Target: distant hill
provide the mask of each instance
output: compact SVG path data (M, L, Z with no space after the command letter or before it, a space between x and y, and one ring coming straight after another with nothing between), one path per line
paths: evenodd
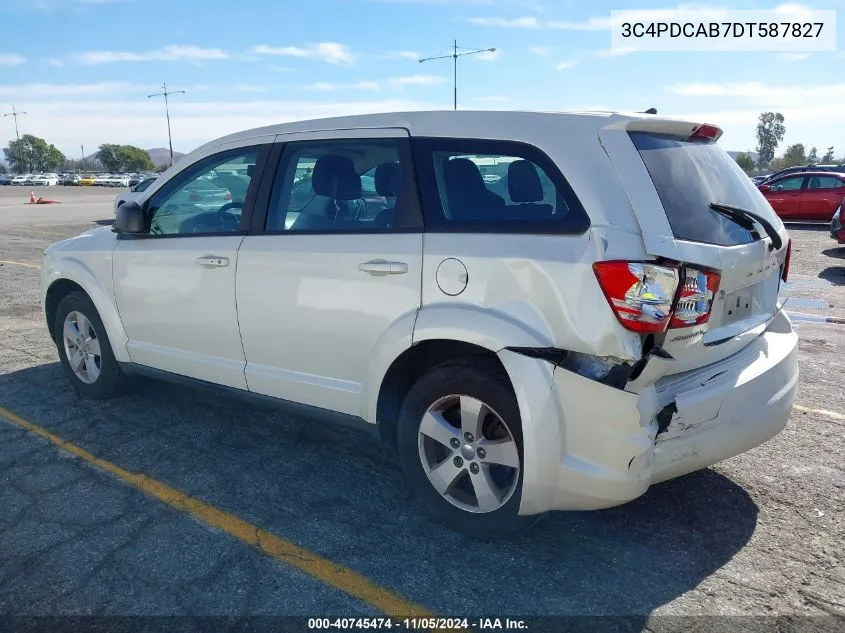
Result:
M726 152L734 159L740 154L743 153L748 153L752 160L756 163L759 156L757 152L751 151L747 152L735 151L730 151Z
M165 166L169 166L170 162L170 154L168 148L153 148L146 150L150 156L153 163L156 167ZM174 163L180 158L186 154L174 151L173 156Z

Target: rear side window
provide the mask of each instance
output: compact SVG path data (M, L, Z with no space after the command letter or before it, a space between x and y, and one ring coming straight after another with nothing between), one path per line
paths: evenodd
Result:
M819 176L810 176L808 184L808 190L819 189L836 189L845 187L845 182L835 177Z
M630 136L650 175L662 203L674 236L679 239L725 246L745 244L760 238L759 234L746 230L728 218L712 210L709 204L719 203L737 206L753 212L767 219L776 227L782 225L768 202L732 158L717 143L706 141L686 140L651 133L631 132Z
M523 143L490 140L425 138L413 139L415 159L426 218L426 229L431 231L540 233L583 233L589 226L589 220L582 206L553 162L537 148Z

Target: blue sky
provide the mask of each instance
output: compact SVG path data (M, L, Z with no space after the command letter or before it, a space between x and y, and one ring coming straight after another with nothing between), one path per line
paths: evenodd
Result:
M469 109L586 109L641 110L655 105L661 113L715 123L725 130L722 144L733 151L754 148L756 116L763 110L779 110L786 116L786 143L800 142L845 153L845 39L838 25L837 53L763 53L635 52L621 55L610 50L609 15L613 8L675 8L678 3L641 0L634 5L600 0L267 0L0 0L0 103L5 114L14 105L28 114L19 119L20 130L44 137L72 157L108 142L163 148L168 143L162 101L148 98L165 80L170 88L187 90L170 101L175 150L188 151L208 140L236 130L284 121L361 112L451 108L452 60L417 63L418 56L448 54L452 39L467 48L497 47L497 53L465 58L459 64L459 107ZM774 9L779 3L716 0L715 6L734 9ZM845 9L845 0L829 0L799 5L815 9ZM11 119L0 119L0 146L15 136Z

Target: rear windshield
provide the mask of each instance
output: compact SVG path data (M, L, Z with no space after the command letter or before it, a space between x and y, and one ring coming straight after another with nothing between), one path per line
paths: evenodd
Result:
M725 246L744 244L760 238L760 233L748 231L730 219L712 210L709 205L714 202L738 206L764 217L776 227L780 227L781 223L768 203L751 180L728 154L714 142L683 140L673 137L633 131L630 135L650 175L663 205L674 236L679 239Z

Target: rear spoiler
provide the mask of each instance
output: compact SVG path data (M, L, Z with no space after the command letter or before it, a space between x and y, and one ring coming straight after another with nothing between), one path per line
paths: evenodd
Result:
M705 139L716 141L722 136L722 130L717 126L710 124L665 118L656 118L653 114L639 113L643 116L622 116L607 127L622 128L632 132L646 132L674 136L685 139Z

